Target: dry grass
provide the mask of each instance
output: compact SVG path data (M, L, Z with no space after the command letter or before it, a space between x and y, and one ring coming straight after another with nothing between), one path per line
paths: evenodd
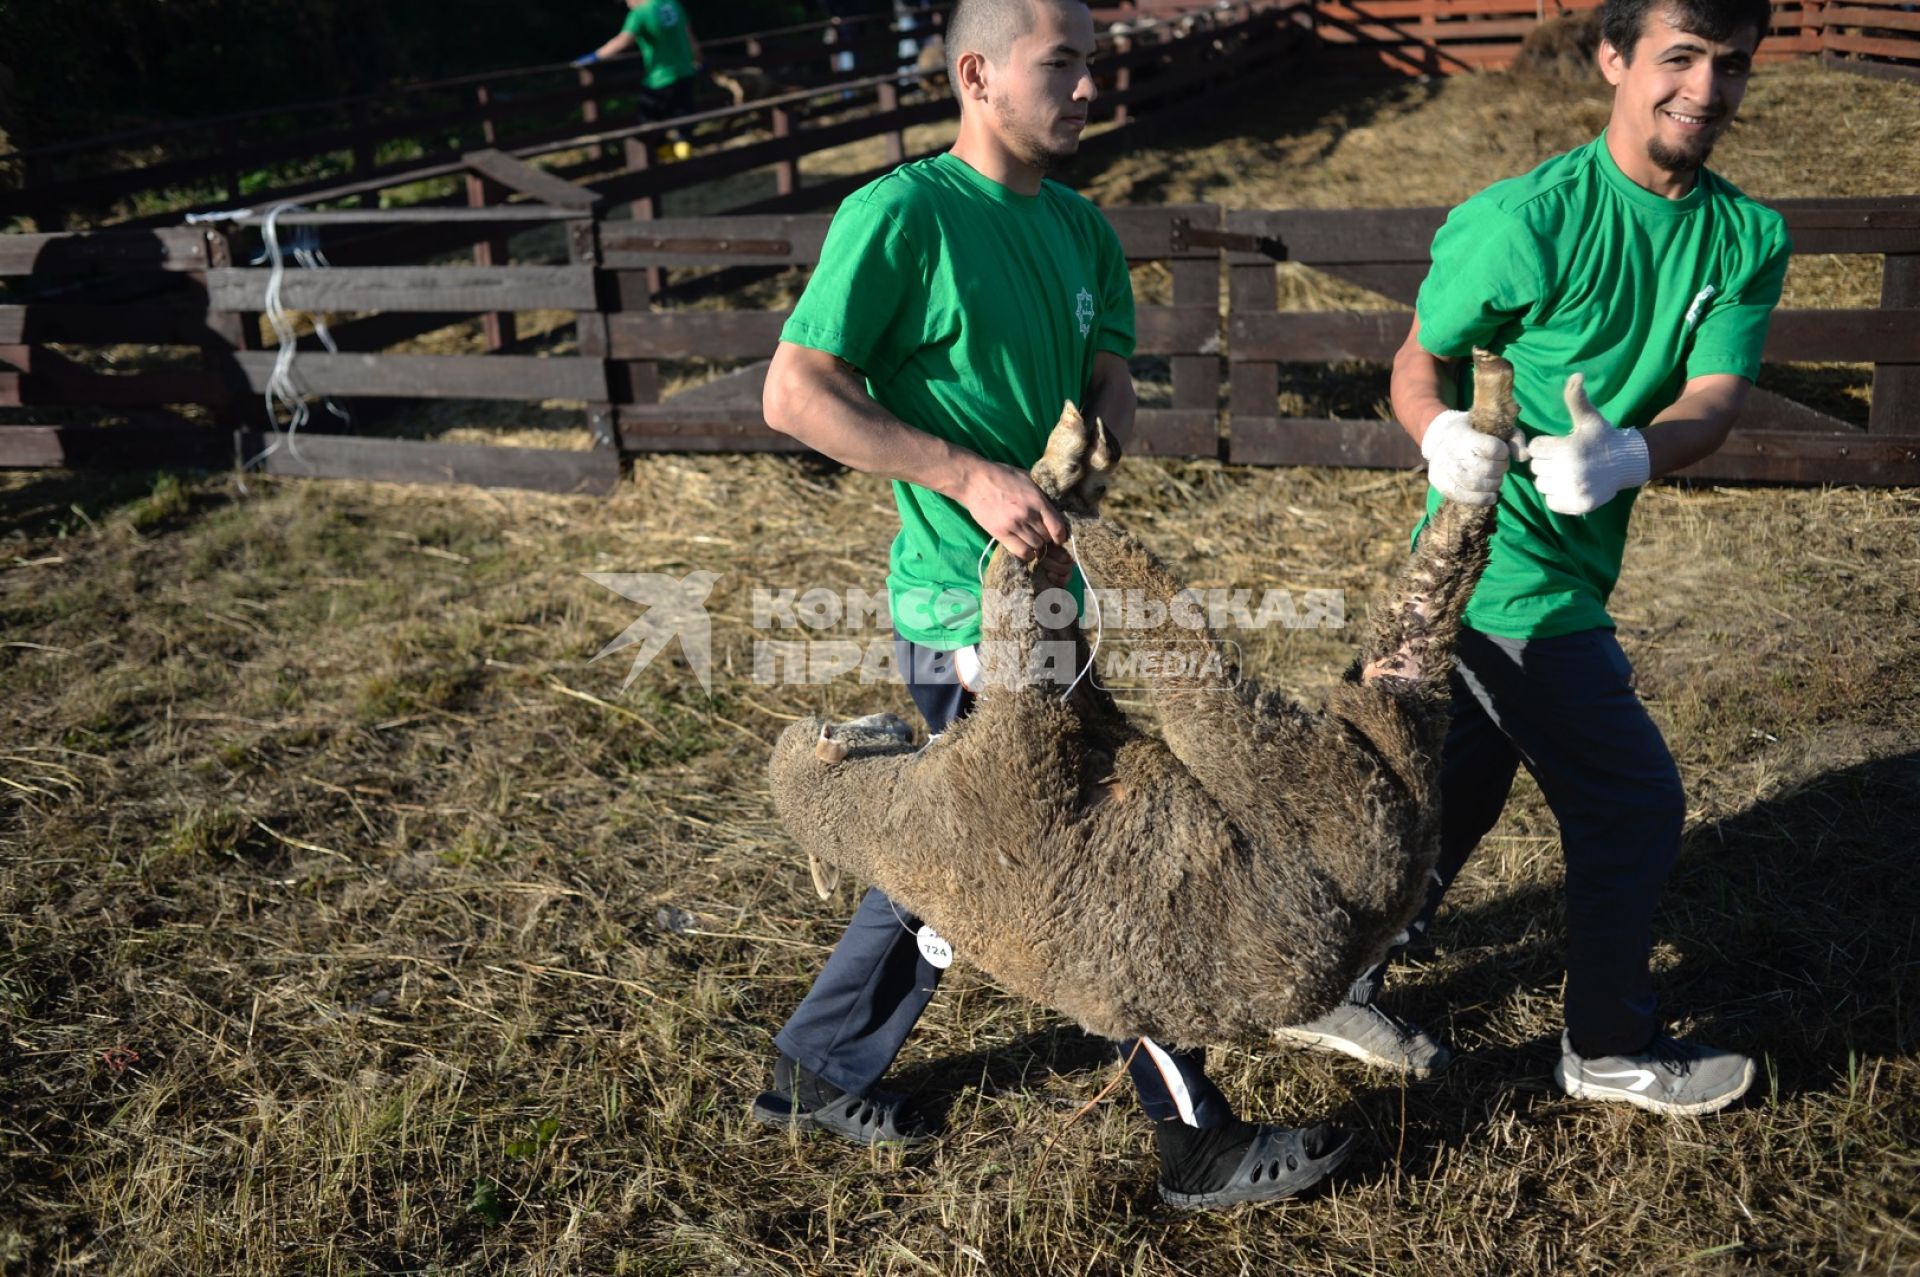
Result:
M1405 1089L1356 1065L1282 1053L1220 1052L1214 1074L1247 1113L1336 1120L1361 1132L1363 1150L1330 1190L1298 1203L1189 1220L1154 1204L1150 1134L1123 1094L1065 1133L1042 1170L1038 1149L1111 1075L1103 1046L956 967L905 1052L900 1079L951 1110L949 1138L921 1154L875 1154L767 1133L744 1120L777 1029L839 931L850 902L818 903L765 799L764 750L790 715L907 707L897 686L769 687L752 677L753 606L752 587L877 588L893 518L884 484L787 459L646 457L611 501L341 484L12 477L0 496L0 1268L8 1272L216 1273L369 1272L1004 1274L1898 1272L1920 1267L1920 1066L1916 1066L1920 897L1909 864L1920 821L1920 494L1898 491L1657 488L1646 495L1615 614L1690 789L1688 842L1659 921L1661 988L1684 1029L1765 1055L1755 1098L1716 1120L1668 1122L1566 1102L1546 1080L1557 1043L1560 872L1551 816L1526 784L1443 913L1437 956L1396 983L1396 1005L1451 1036L1466 1057L1442 1082ZM1112 507L1198 585L1346 589L1353 624L1403 548L1420 492L1408 474L1132 464ZM588 660L634 613L580 572L714 570L715 696L663 657L622 694L623 664ZM1241 635L1254 672L1315 697L1348 658L1355 629ZM1338 169L1339 145L1321 167L1285 158L1300 193ZM1821 79L1797 90L1822 106L1856 81ZM1215 172L1267 173L1221 142ZM1189 153L1126 160L1195 170Z

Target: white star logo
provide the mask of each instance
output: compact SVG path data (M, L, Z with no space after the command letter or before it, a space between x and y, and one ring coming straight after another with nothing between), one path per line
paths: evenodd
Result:
M711 696L711 652L710 619L704 605L721 574L698 569L681 579L658 573L582 573L592 581L648 608L645 612L591 659L595 660L638 643L640 648L620 689L624 692L639 674L676 636L686 659L707 694Z
M1083 287L1079 292L1076 299L1075 316L1078 322L1081 337L1089 335L1095 313L1094 298L1090 291Z

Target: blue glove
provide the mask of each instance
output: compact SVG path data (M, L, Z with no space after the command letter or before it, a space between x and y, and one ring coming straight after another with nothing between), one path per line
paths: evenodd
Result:
M572 65L576 67L586 67L596 63L600 60L600 56L596 50L583 55L573 60Z

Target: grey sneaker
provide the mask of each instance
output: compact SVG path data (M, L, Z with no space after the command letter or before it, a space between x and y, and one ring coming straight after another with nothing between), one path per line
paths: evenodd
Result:
M1343 1002L1325 1014L1304 1024L1276 1029L1275 1038L1282 1044L1341 1053L1373 1065L1399 1069L1421 1080L1438 1075L1450 1065L1453 1053L1441 1040L1373 1003Z
M1755 1076L1754 1060L1739 1054L1661 1034L1639 1054L1584 1058L1575 1053L1568 1034L1562 1033L1562 1057L1555 1069L1554 1078L1569 1096L1627 1103L1651 1111L1672 1115L1698 1115L1719 1111L1746 1093Z

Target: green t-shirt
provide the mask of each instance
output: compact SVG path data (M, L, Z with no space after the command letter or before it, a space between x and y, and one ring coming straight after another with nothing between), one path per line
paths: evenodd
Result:
M634 36L638 51L645 60L647 68L643 84L648 89L664 88L692 75L696 67L684 13L678 0L649 0L630 10L621 30Z
M783 341L831 353L863 371L872 397L901 421L992 460L1026 469L1038 459L1066 401L1083 400L1098 351L1128 357L1134 346L1134 308L1126 263L1116 234L1095 205L1058 183L1044 180L1038 195L1024 196L989 179L949 152L900 167L848 196L834 217L816 270L782 333ZM960 504L927 489L896 481L894 491L902 527L892 546L888 580L893 624L903 638L947 651L979 641L979 572L989 538Z
M1461 358L1480 345L1512 361L1520 422L1528 436L1571 432L1562 392L1568 374L1581 371L1594 406L1619 428L1641 428L1674 402L1687 379L1712 374L1756 375L1772 309L1778 301L1790 247L1782 218L1704 168L1687 196L1672 201L1641 188L1625 176L1608 153L1604 132L1597 140L1546 162L1528 174L1494 184L1454 209L1432 243L1432 266L1417 299L1420 345L1436 356ZM1564 516L1547 509L1526 465L1515 464L1501 487L1491 562L1468 606L1466 622L1480 631L1508 638L1547 637L1614 625L1604 607L1620 571L1635 488L1585 516ZM1460 364L1460 404L1471 397L1470 363ZM1440 494L1429 489L1427 517L1440 507Z

